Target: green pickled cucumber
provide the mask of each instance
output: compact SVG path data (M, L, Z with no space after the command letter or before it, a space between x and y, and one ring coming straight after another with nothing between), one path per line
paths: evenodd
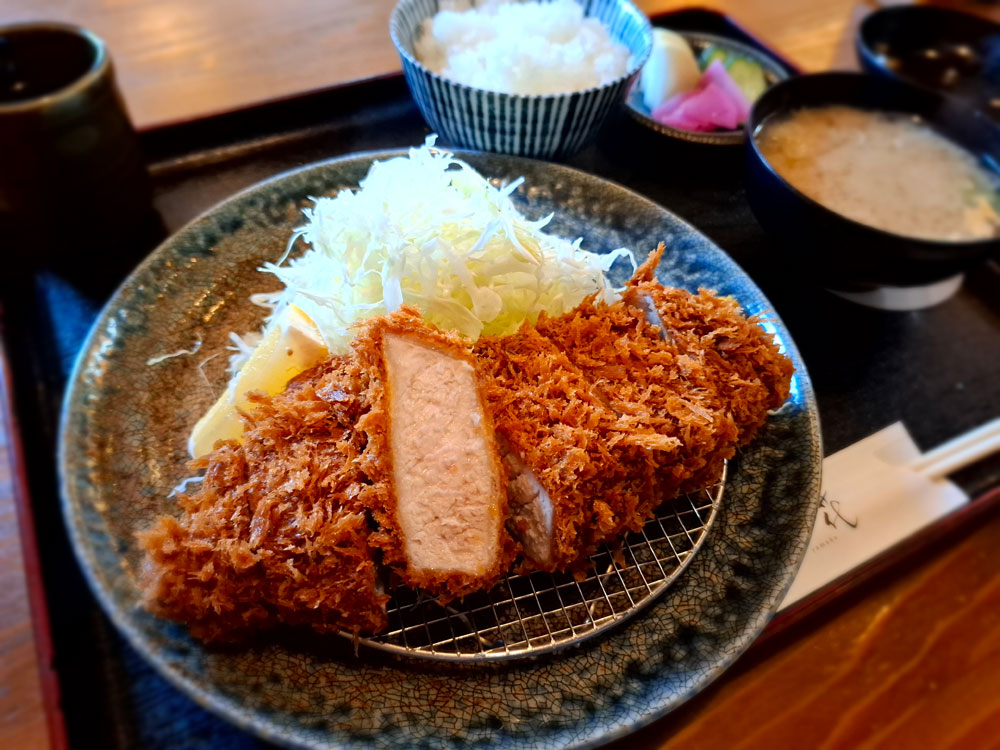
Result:
M728 72L747 98L752 104L765 91L767 84L763 68L758 63L743 57L733 58L727 67Z
M699 68L704 72L714 61L719 60L749 101L752 103L763 93L767 86L764 70L757 62L753 60L715 45L710 45L703 50L699 57Z
M728 68L730 61L730 56L725 49L714 45L710 45L703 50L698 60L699 68L703 71L709 67L716 59L721 60L724 66Z

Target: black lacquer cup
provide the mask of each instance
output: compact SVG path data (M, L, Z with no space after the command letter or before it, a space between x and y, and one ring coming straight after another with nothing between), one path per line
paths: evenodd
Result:
M88 31L71 25L54 23L28 23L0 27L0 240L1 262L8 267L25 267L60 258L88 255L124 244L131 234L146 231L152 215L150 182L136 136L117 86L105 43Z
M883 289L927 287L952 279L988 256L1000 257L1000 238L964 241L935 241L895 234L862 224L832 211L793 187L771 166L759 148L755 132L768 118L782 116L801 108L836 105L912 114L949 140L970 152L989 170L1000 164L1000 126L982 113L957 100L901 82L858 73L821 73L800 76L777 84L762 95L754 105L748 125L747 171L749 203L760 223L774 239L779 259L801 277L846 294L861 294Z

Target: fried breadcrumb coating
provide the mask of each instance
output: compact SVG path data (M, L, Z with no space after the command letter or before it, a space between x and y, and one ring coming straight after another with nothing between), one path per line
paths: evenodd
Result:
M734 455L737 432L725 398L717 392L713 379L701 364L682 353L647 321L641 310L623 301L608 305L589 298L569 314L556 318L541 317L537 330L559 346L614 412L629 441L648 448L648 458L655 474L653 491L646 494L632 515L625 518L610 534L639 530L662 501L691 489L698 489L714 482L720 474L724 461Z
M717 391L730 410L739 432L739 444L747 444L765 423L769 411L779 408L788 398L794 367L790 359L782 354L772 335L764 329L762 316L746 316L735 299L719 296L710 290L700 289L697 294L663 286L656 281L654 273L664 250L662 242L637 271L625 290L624 301L637 307L649 308L644 299L650 300L666 337L675 345L679 353L689 358L713 380Z
M641 501L650 491L651 474L646 449L639 441L633 443L630 428L595 394L585 377L551 341L526 323L517 333L503 337L483 337L476 343L476 355L492 382L486 393L499 437L531 472L551 500L553 521L551 560L531 560L532 567L548 570L563 570L595 551L601 542L631 519Z
M243 443L228 442L218 445L213 453L190 464L193 470L206 469L199 491L180 496L181 518L161 517L138 538L148 557L142 580L148 606L158 614L188 624L193 635L204 640L233 640L276 624L307 625L318 631L376 632L386 627L385 603L368 543L369 525L366 514L371 489L355 464L365 445L365 438L353 426L365 411L363 374L352 360L337 357L295 378L284 393L271 397L254 394L255 409L247 415Z

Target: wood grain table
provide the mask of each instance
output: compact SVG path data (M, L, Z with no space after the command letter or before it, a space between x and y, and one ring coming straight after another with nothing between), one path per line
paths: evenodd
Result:
M613 746L633 750L649 748L1000 748L1000 515L995 513L918 562L885 575L747 655L717 683L675 713ZM398 61L386 31L393 0L1 0L0 23L44 18L76 22L92 29L107 40L132 117L142 128L398 69ZM8 461L8 437L0 428L0 748L45 748L48 744ZM807 71L852 66L851 36L857 21L870 7L855 0L705 0L693 4L725 10ZM653 13L692 4L667 0L639 0L644 11ZM976 9L995 13L987 3Z
M173 121L357 78L398 70L400 63L387 31L393 0L116 0L1 0L0 22L47 18L75 22L90 28L107 41L134 121L140 127ZM657 0L638 2L647 14L692 4L730 11L773 45L808 70L826 69L836 62L857 0Z

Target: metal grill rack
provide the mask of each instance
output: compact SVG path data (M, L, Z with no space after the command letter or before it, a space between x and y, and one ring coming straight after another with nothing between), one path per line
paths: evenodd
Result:
M577 582L572 575L535 572L529 575L509 575L489 592L479 592L443 607L433 599L402 586L395 589L387 606L389 626L385 633L359 640L367 646L410 657L461 662L510 659L548 652L577 643L635 615L665 591L697 552L714 520L723 495L725 470L716 485L666 502L640 532L627 535L618 554L606 547L590 558L592 564L585 579Z

